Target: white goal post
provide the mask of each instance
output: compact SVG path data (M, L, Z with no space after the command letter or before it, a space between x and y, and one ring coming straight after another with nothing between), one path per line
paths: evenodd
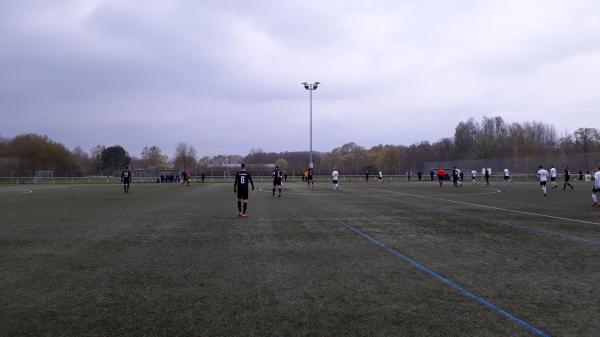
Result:
M42 183L52 183L54 182L54 178L53 171L51 170L36 170L34 175L33 178L33 183L37 184Z

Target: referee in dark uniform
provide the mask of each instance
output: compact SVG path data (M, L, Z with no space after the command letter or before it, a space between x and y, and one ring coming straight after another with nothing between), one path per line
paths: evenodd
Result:
M571 187L572 190L574 190L574 186L570 183L570 172L567 165L567 167L564 170L564 180L563 190L565 190L567 186Z
M244 162L241 165L241 171L238 172L235 177L234 188L234 193L237 193L238 203L239 217L246 217L247 203L249 192L248 188L249 184L252 186L252 190L254 190L254 185L250 174L246 171ZM243 203L243 210L242 207L242 201Z

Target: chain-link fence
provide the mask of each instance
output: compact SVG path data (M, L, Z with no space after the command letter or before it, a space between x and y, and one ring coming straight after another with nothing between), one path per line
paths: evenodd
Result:
M41 178L22 176L24 177L0 177L0 185L5 184L118 184L121 182L119 177L109 176L65 177L51 177ZM233 173L228 175L205 175L203 180L201 176L192 176L191 183L233 183L236 175ZM174 184L181 183L181 179L177 179L166 181L161 181L160 177L151 177L147 176L143 177L137 176L132 176L132 183L137 184ZM410 179L405 175L384 175L383 181L388 182L415 182L419 181L416 175L410 177ZM343 183L346 182L365 182L366 179L364 175L340 175L339 181ZM270 184L273 180L272 175L252 175L254 183L266 183ZM313 175L313 181L320 183L330 183L332 178L328 175ZM305 182L302 175L295 174L287 176L287 182L294 183L298 183ZM376 182L377 178L375 174L369 177L369 182ZM422 181L430 181L429 176L422 175Z
M511 173L528 173L537 172L539 165L543 165L547 169L553 164L560 173L568 166L571 173L574 175L580 172L587 173L594 172L596 167L600 166L600 152L595 152L591 153L579 153L575 154L563 153L556 155L549 155L525 157L493 158L487 159L467 160L445 161L431 161L425 163L425 173L433 169L458 167L466 174L474 169L478 172L483 168L491 168L493 173L499 174L505 169L509 169Z

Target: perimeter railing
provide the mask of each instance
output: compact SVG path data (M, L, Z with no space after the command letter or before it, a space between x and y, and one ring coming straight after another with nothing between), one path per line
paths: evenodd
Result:
M0 177L0 183L5 185L10 184L117 184L121 183L120 177L95 176L88 177ZM414 183L431 181L430 175L422 175L420 182L417 175L410 176L410 181L407 175L383 175L383 182L407 182ZM133 177L132 184L175 184L182 182L176 179L172 181L161 181L159 177ZM204 183L233 183L235 176L205 176ZM511 177L512 182L533 182L538 180L536 174L513 174ZM338 180L343 183L350 182L366 182L365 175L340 175ZM253 176L254 183L271 183L272 176ZM571 177L573 181L580 180L590 181L591 176L585 173L581 178L579 174L572 174ZM315 182L331 182L330 176L320 175L313 178ZM287 182L296 183L305 182L301 176L288 176ZM504 175L490 175L490 182L504 182ZM202 183L202 176L193 176L190 183ZM463 178L463 182L471 182L471 176L466 174ZM483 175L478 175L476 179L478 183L485 181ZM373 182L377 181L377 176L370 175L369 180ZM558 181L564 181L564 175L558 175ZM437 177L434 176L433 180L437 182Z

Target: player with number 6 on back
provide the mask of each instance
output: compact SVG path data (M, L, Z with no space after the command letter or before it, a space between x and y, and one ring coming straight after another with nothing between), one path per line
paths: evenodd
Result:
M278 186L279 192L279 193L278 197L281 198L282 188L283 172L279 167L277 164L274 169L272 174L273 178L273 184L272 195L274 198L276 189Z
M247 217L246 211L247 209L247 202L249 193L248 184L251 184L253 191L255 188L251 176L246 170L246 166L243 162L241 165L241 171L238 172L235 177L234 188L234 193L237 193L238 203L239 217ZM242 202L243 204L243 210L242 207Z

